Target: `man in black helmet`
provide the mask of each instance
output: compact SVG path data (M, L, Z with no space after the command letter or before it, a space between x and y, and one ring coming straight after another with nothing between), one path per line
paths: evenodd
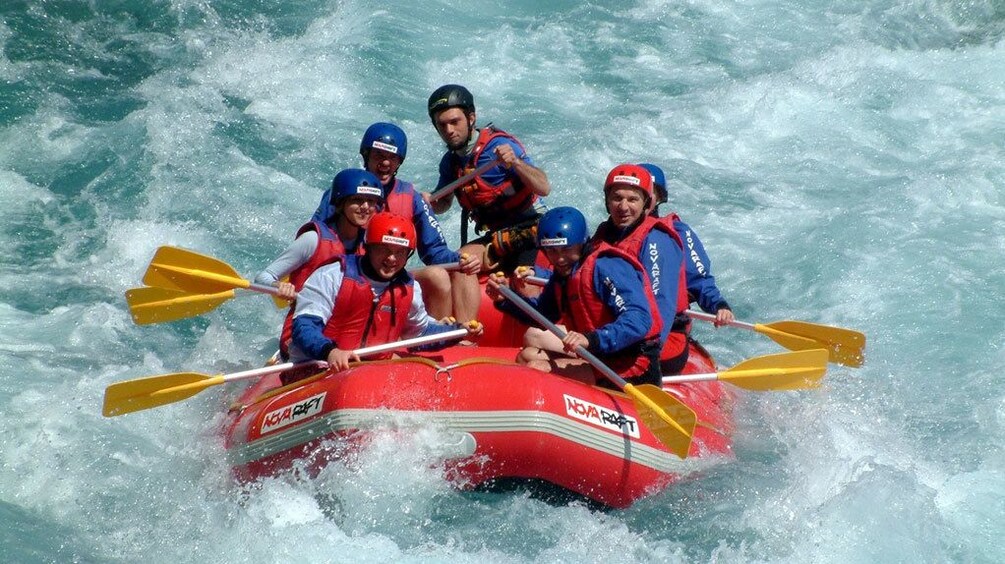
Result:
M546 210L540 199L551 191L546 173L535 166L519 141L507 133L489 125L481 129L475 128L476 115L473 97L464 86L449 84L436 89L429 98L427 108L431 121L448 148L440 162L438 189L493 160L498 160L499 164L432 204L435 213L442 213L449 209L455 195L463 210L462 245L460 252L482 256L485 269L499 269L510 273L518 266L533 266L536 254L534 230L537 219ZM454 316L461 322L475 318L482 295L475 276L456 271L452 276L454 299ZM467 242L467 218L474 220L479 237L473 241Z

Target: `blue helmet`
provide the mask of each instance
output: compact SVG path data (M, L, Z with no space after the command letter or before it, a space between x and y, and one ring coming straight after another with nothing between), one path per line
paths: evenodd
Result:
M359 152L365 161L370 150L376 148L398 155L403 162L407 151L407 138L405 132L398 126L390 123L382 122L378 122L369 126L365 132L361 142Z
M314 221L326 222L336 215L339 207L345 198L358 195L375 197L380 200L380 208L382 208L385 200L382 186L379 180L374 174L362 169L346 169L341 171L334 177L331 188L324 193L319 206L312 217Z
M647 170L652 177L653 181L655 195L657 203L666 203L668 200L668 192L666 186L665 174L661 168L653 164L647 163L640 163L639 165Z
M342 170L334 177L331 189L333 203L337 205L343 199L351 196L360 195L378 197L382 202L384 198L383 188L378 178L372 173L362 169L351 168Z
M537 244L539 248L558 247L563 247L586 243L589 237L586 220L580 211L572 207L559 207L547 211L539 220L537 227Z

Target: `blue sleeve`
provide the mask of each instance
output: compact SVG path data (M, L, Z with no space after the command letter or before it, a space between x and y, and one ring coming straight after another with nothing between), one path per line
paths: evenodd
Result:
M535 307L540 312L549 320L553 322L557 322L561 318L562 314L559 304L556 298L556 292L553 281L549 278L549 282L542 288L542 292L535 300Z
M629 263L617 257L601 257L597 259L593 277L594 290L615 317L613 321L597 329L594 333L597 345L596 353L612 354L641 341L648 332L653 322L653 316L646 296L644 275Z
M681 221L675 221L674 226L683 240L686 250L686 257L685 262L687 286L690 301L696 302L703 311L714 314L721 308L729 309L729 305L721 295L711 271L711 262L698 236L689 225Z
M679 289L679 274L683 258L683 251L674 239L667 233L654 228L647 236L640 252L639 259L645 270L651 283L662 323L660 336L661 342L665 342L672 326L677 312L677 298Z
M547 319L553 322L557 322L562 315L555 297L555 290L550 280L549 283L544 286L540 295L536 297L522 297L532 308L538 311ZM495 308L522 321L521 322L535 327L539 325L509 300L505 299L494 303Z
M321 318L313 315L300 315L293 318L292 329L292 338L295 345L309 357L318 360L326 360L328 354L336 344L322 334L325 323Z
M550 279L553 275L553 270L543 266L536 264L533 265L534 272L534 276L539 278Z
M443 155L439 164L439 178L436 187L436 189L442 188L457 178L455 169L452 162L451 153L448 152Z
M458 252L450 250L434 213L421 195L417 191L413 191L413 221L416 227L418 238L418 250L419 256L423 263L427 265L441 264L457 262L461 259Z
M510 139L503 137L497 137L488 143L475 164L478 167L495 159L495 149L502 144L506 144L512 146L515 154L523 161L533 166L533 161L529 156L517 143ZM511 177L516 178L516 173L500 165L498 165L481 174L481 178L486 182L493 185L497 185Z

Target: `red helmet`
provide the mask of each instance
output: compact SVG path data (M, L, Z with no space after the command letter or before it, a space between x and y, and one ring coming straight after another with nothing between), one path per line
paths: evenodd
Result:
M619 187L632 188L642 191L648 202L653 198L654 192L653 178L649 171L645 168L639 165L633 164L620 164L613 168L608 175L605 182L604 187L605 194L615 186Z
M416 247L416 231L412 222L404 217L388 212L379 212L372 217L365 231L365 244L387 244L405 247L414 251Z

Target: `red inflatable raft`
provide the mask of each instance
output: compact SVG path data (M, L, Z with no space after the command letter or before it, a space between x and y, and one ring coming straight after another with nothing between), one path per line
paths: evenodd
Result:
M314 473L345 449L325 446L355 444L380 430L428 427L444 431L450 437L446 465L450 479L461 488L490 488L506 484L548 484L608 507L622 508L731 453L731 395L717 381L668 386L663 388L692 408L699 417L688 459L673 456L641 422L631 398L623 394L523 367L512 362L518 349L513 346L484 346L515 343L525 328L509 318L503 318L489 305L480 312L488 330L477 346L453 346L437 352L384 361L365 362L338 374L320 373L283 387L278 376L267 376L245 391L229 412L223 430L231 463L238 478L249 480L282 472L297 464ZM715 363L702 347L695 343L685 373L715 373Z

